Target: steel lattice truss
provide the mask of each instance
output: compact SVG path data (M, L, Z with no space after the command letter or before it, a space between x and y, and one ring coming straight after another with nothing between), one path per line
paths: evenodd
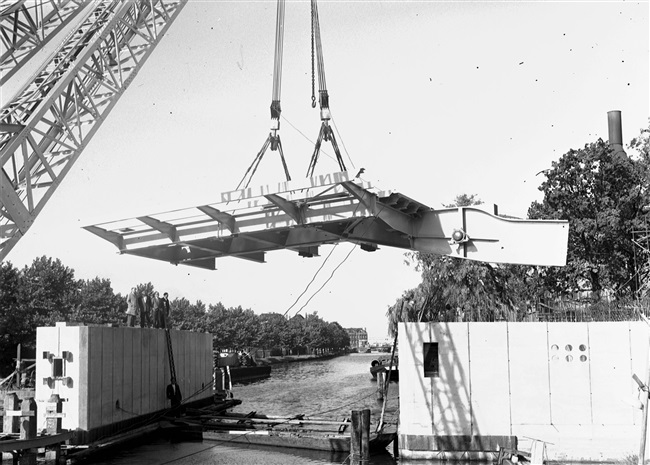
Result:
M646 225L646 229L640 230L632 231L632 241L636 247L634 251L635 253L635 266L637 270L636 278L638 282L638 297L642 297L650 294L650 229Z
M84 0L79 0L13 0L0 2L0 41L3 53L0 57L0 85L4 84L12 76L41 48L76 17L83 10Z
M121 253L208 269L216 269L216 258L231 257L264 262L266 252L283 249L294 251L305 258L318 255L319 246L347 241L358 244L363 251L376 251L380 245L490 262L556 266L565 265L568 234L568 221L517 220L502 218L472 207L435 210L398 192L378 190L369 183L350 178L346 171L307 179L223 193L220 202L179 210L89 226L85 229L114 244Z
M2 169L0 183L0 259L4 259L9 251L26 232L107 115L134 78L159 41L188 0L138 0L130 1L97 1L81 23L67 38L34 78L18 93L17 97L0 110L0 165Z

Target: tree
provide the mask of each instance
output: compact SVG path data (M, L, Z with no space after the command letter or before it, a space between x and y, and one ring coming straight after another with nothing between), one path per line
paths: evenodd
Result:
M350 340L349 335L345 329L337 322L328 323L328 333L330 338L329 347L338 350L343 349L350 346Z
M20 305L20 298L22 283L21 272L9 262L1 262L0 267L0 374L13 371L13 359L18 344L26 344L33 345L34 336L30 321L25 315Z
M206 317L206 330L214 335L213 344L215 348L236 349L253 347L257 345L258 341L259 321L257 316L252 310L248 309L244 310L241 306L226 309L221 302L215 305L209 305Z
M413 263L415 267L422 275L422 281L416 288L405 291L387 311L389 334L395 336L398 322L427 322L519 320L527 311L531 303L544 293L543 280L537 268L528 266L495 264L427 253L411 252L406 254L407 263ZM448 208L483 204L476 195L461 194L456 196L453 203L444 206Z
M504 302L504 278L498 267L484 263L471 261L428 253L412 252L406 254L408 261L414 263L417 270L422 273L422 281L417 288L407 291L388 309L389 333L395 335L398 321L444 321L471 320L484 321L495 320ZM453 203L445 206L446 208L459 207L483 204L476 195L461 194L456 196Z
M259 342L262 347L269 349L280 348L282 345L282 337L288 325L287 321L284 316L278 313L264 313L259 315L260 329Z
M288 320L286 329L283 335L283 345L288 348L293 352L295 351L300 352L308 344L305 335L305 319L301 314L297 314Z
M304 323L304 332L305 338L304 345L313 348L323 349L329 347L329 339L327 329L327 324L315 312L306 315Z
M206 305L200 300L193 304L188 300L184 298L175 298L170 304L170 325L175 328L180 330L201 331L207 331L206 326Z
M244 309L240 306L228 309L228 322L231 332L234 336L232 340L231 347L246 348L256 347L259 343L259 317L254 313L252 309Z
M79 288L74 277L74 270L63 265L59 259L54 259L43 256L34 260L31 266L24 268L22 272L23 280L22 291L20 295L22 308L31 319L31 324L34 329L39 326L52 326L59 321L67 321L78 299Z
M637 297L645 300L647 309L650 298L650 242L648 239L648 225L650 222L650 193L647 185L643 194L646 203L643 208L644 216L644 223L641 228L636 231L634 239L642 239L637 244L636 252L638 253L636 261L638 268L635 276L637 284ZM639 177L646 180L650 179L650 118L649 124L647 129L643 129L638 137L633 139L630 144L629 149L637 154L640 162L636 164L640 172ZM646 238L644 242L642 238Z
M75 306L70 315L70 321L74 321L86 324L118 324L122 322L125 311L125 302L123 297L119 294L116 296L113 291L110 280L97 277L91 280L82 280L78 281L78 288L79 290Z
M567 264L564 268L553 270L552 277L557 283L556 290L566 293L588 290L597 301L603 290L613 291L619 295L635 294L639 284L635 278L634 244L631 240L632 231L641 228L644 215L643 207L648 204L648 154L631 157L620 151L616 153L609 144L600 139L596 142L588 144L582 149L567 152L545 172L546 179L539 188L544 194L543 202L533 202L527 215L532 219L549 218L568 220L570 224Z

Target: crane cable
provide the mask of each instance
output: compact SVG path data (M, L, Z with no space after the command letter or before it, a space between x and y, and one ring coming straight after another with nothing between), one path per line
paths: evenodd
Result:
M341 171L347 170L331 127L329 125L329 121L331 117L329 106L329 97L326 84L322 46L318 13L317 0L311 0L311 48L312 70L312 107L315 107L316 98L315 93L315 61L317 61L317 67L319 86L319 97L321 121L321 128L315 146L307 173L307 177L313 176L318 159L321 145L323 140L331 142Z
M280 99L281 95L282 62L283 54L284 30L285 6L285 0L277 0L276 25L274 60L273 77L272 100L270 108L271 114L271 129L269 134L262 147L238 184L236 190L238 190L243 186L244 189L248 187L264 155L269 147L274 151L278 150L287 181L291 179L284 155L279 134L281 111Z
M281 111L280 105L281 89L282 68L284 33L285 0L278 0L277 5L276 25L275 46L274 57L273 80L271 111L271 115L272 119L279 120Z
M315 83L316 77L315 68L316 56L318 60L319 101L321 101L321 105L325 104L328 108L327 90L324 69L324 60L323 56L319 22L318 11L316 0L311 0L311 54L312 76L312 108L316 108ZM325 96L325 101L319 99Z

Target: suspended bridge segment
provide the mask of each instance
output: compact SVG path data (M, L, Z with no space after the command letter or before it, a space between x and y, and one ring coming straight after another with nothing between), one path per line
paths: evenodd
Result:
M9 74L44 44L51 35L39 31L48 25L56 30L66 25L70 26L68 34L42 66L16 95L0 109L0 242L0 261L4 258L27 231L81 153L185 5L188 0L98 0L88 6L87 2L50 2L51 13L38 13L43 20L50 18L39 28L36 19L24 15L36 13L43 2L2 2L0 22L4 46L8 52L2 55L3 72ZM71 23L74 12L69 9L75 6L84 11L77 25ZM41 35L35 38L35 30Z
M121 253L212 270L216 268L216 258L233 257L263 263L267 252L283 249L293 251L304 257L318 256L320 246L346 241L358 244L362 250L372 252L383 246L412 250L487 262L553 266L565 266L569 223L564 221L518 220L496 216L475 207L467 207L437 210L397 192L379 190L370 183L352 177L345 171L305 179L222 193L218 202L179 210L89 226L85 229L114 244Z

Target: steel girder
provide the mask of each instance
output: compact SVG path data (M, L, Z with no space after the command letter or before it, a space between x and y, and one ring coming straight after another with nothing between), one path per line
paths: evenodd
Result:
M375 251L380 245L490 262L556 266L565 265L569 223L562 221L516 220L496 216L474 207L435 210L400 193L376 190L371 184L350 178L346 171L295 182L283 182L272 188L268 186L224 193L218 203L102 224L87 226L87 230L113 243L122 253L215 270L217 258L231 256L263 263L265 252L289 248L305 258L318 255L318 246L346 241L359 244L364 251Z
M37 52L72 21L84 9L84 0L78 0L22 0L16 1L0 1L0 41L3 51L0 57L0 85L4 84L9 79Z
M0 110L0 167L0 241L0 260L4 258L30 226L115 104L134 78L161 38L188 0L99 0L80 24L67 38L52 57L19 93L17 97Z

